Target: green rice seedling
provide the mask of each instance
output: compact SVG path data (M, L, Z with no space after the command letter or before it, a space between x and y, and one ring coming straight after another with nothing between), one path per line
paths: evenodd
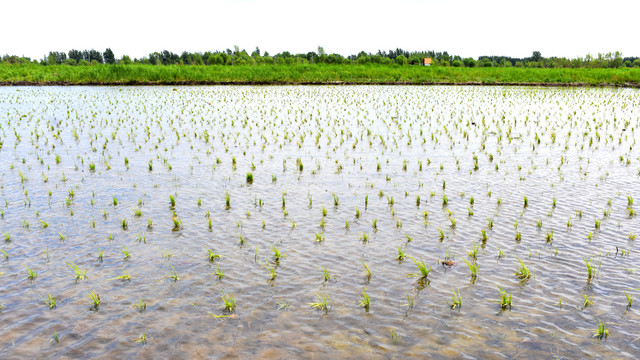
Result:
M273 245L272 245L271 249L274 255L274 261L277 262L281 259L280 258L286 257L286 255L282 254L281 253L275 244Z
M515 237L515 241L518 242L522 241L521 240L521 233L518 231L516 231Z
M101 299L99 295L94 292L94 290L90 290L89 294L88 295L91 300L92 300L93 308L97 310L101 302Z
M595 337L599 339L606 339L609 335L609 330L603 322L598 321L596 329L592 332L594 333L593 337Z
M393 197L388 197L388 205L392 207L393 205L394 207L395 201Z
M486 231L483 227L481 230L481 240L484 242L486 242L488 238L486 232Z
M10 233L6 232L4 232L3 235L4 240L6 243L10 243L11 241L11 237Z
M468 254L470 258L475 259L477 258L477 253L478 255L479 248L478 244L474 243L473 242L473 246L472 250L469 251Z
M632 300L632 295L628 293L625 290L624 293L628 302L627 308L628 307L629 309L632 305L633 299Z
M48 223L42 220L40 220L42 228L46 228L50 225Z
M168 278L172 279L174 281L178 281L180 279L173 265L171 265L171 270L169 275Z
M278 300L277 303L278 306L276 310L278 311L282 310L286 310L289 306L288 302L286 300L282 299L283 300Z
M552 200L552 208L556 208L556 204L557 204L555 195Z
M545 238L547 242L547 243L551 243L553 239L553 230L549 232L546 232L546 234Z
M131 256L131 254L125 245L121 251L122 252L124 256L123 258L124 260L128 260Z
M406 255L402 247L400 246L397 247L398 254L396 258L397 259L401 261L406 257Z
M467 207L468 211L468 216L470 217L474 215L474 214L473 210L469 207Z
M451 225L452 228L455 228L457 223L456 219L452 217L449 217L449 218Z
M439 239L442 243L443 239L444 241L445 235L442 229L439 228L437 229L439 233Z
M122 270L123 275L121 275L111 279L109 280L126 280L128 281L132 278L130 274L123 269Z
M345 229L348 230L350 229L350 223L348 219L345 219Z
M59 238L60 241L64 241L66 238L62 233L58 232Z
M222 256L209 249L207 250L208 254L208 261L210 262L214 262L215 260L219 260Z
M337 207L339 204L339 200L338 196L334 193L335 194L332 194L334 206Z
M531 277L530 273L527 267L526 266L520 259L516 258L516 260L520 263L520 267L516 270L515 274L517 278L522 279L520 280L525 281Z
M413 241L413 237L408 234L405 233L406 243L408 243Z
M375 230L373 231L377 231L378 227L377 226L377 219L373 219L372 224L372 228Z
M629 207L627 208L628 212L628 216L631 217L635 216L637 213L638 212L633 209L634 208Z
M355 217L358 218L360 217L360 212L358 208L356 206L355 211Z
M512 303L512 298L511 294L507 293L507 291L503 288L499 286L500 295L500 299L495 301L500 303L502 309L511 309Z
M153 160L149 160L148 165L148 169L149 171L153 171Z
M253 183L253 174L251 172L247 172L246 175L246 182L250 184Z
M136 242L141 243L145 243L146 245L146 234L143 232L136 234Z
M79 269L77 265L74 263L65 263L74 271L75 275L75 279L78 280L82 280L86 278L86 274L87 270L83 270Z
M419 207L421 202L420 196L418 194L416 197L416 206Z
M528 203L529 204L527 196L524 196L524 201L523 206L524 208L528 207Z
M368 195L365 195L365 198L364 205L366 211L368 204Z
M365 272L365 277L368 279L370 279L372 275L370 269L368 265L362 261L361 262L364 268Z
M445 207L448 205L448 200L447 196L443 194L442 199L442 206Z
M142 216L142 212L140 208L138 207L137 207L133 209L133 212L134 216L138 217Z
M370 302L370 298L366 290L366 288L363 288L362 297L359 301L360 305L365 308L366 312L367 311L369 310Z
M325 207L323 205L322 210L322 216L323 218L327 216L327 211Z
M469 199L469 203L472 208L475 202L474 198L472 195Z
M405 304L403 304L403 306L407 306L409 309L413 308L414 304L414 298L411 296L410 296L409 292L406 293L407 303Z
M182 220L177 217L178 216L173 216L172 219L173 225L172 231L179 231L181 228L182 230Z
M286 200L283 194L282 199L282 209L284 210L286 207Z
M132 341L134 341L138 343L147 344L147 339L145 333L143 333L137 338L132 339Z
M21 226L24 228L29 228L29 223L26 219L24 220L23 221Z
M539 227L539 230L542 226L542 221L539 219L538 219L536 225L538 229Z
M630 232L627 237L628 239L632 241L636 239L636 235L632 232Z
M244 245L245 241L244 237L242 236L244 235L238 234L239 243L241 246Z
M50 341L50 343L55 342L55 343L59 343L59 339L58 336L57 331L54 331L54 335ZM1 305L0 308L1 310Z
M594 277L596 276L596 271L595 267L591 258L587 259L583 257L583 259L587 268L588 274L588 278L587 280L589 281Z
M590 243L593 238L593 233L591 232L589 232L588 236L587 234L587 239L588 239Z
M500 258L504 257L504 253L500 247L496 248L498 249L498 259L502 259Z
M116 196L114 195L113 194L112 199L113 205L116 206L118 205L118 200Z
M221 299L223 300L224 308L227 312L231 313L235 311L236 307L236 300L235 296L231 293L223 291L222 292Z
M266 268L269 271L270 279L268 280L273 281L277 276L276 269L269 264L260 262L261 265Z
M7 250L1 249L0 250L0 255L1 253L4 257L6 262L9 258L9 254L5 251Z
M309 303L309 306L315 309L316 310L321 310L328 311L330 306L331 306L331 300L329 295L322 293L318 293L316 294L317 300L318 301Z
M129 229L128 228L128 224L127 219L123 217L121 220L121 226L123 230Z
M331 276L329 271L327 269L325 265L322 269L318 268L318 269L322 271L322 273L324 281L325 282L330 281L328 280L335 278Z
M89 165L89 169L91 172L95 172L95 165L94 163L90 163Z
M601 227L601 221L597 219L595 219L595 230L599 230Z
M208 223L208 229L211 230L212 230L212 219L210 218L207 219Z
M630 208L633 205L634 201L633 197L631 195L627 195L628 205Z
M572 228L573 225L572 218L570 217L567 222L567 228Z
M396 218L396 228L399 229L402 227L402 222L398 219L400 218ZM453 222L452 228L453 227L455 227L455 219L453 219L454 224Z
M421 258L420 257L419 261L412 256L409 256L412 260L418 269L418 273L408 274L408 276L422 278L420 279L427 278L432 269L431 266L428 269Z
M143 300L140 300L137 304L133 304L132 307L132 308L136 309L141 312L145 311L147 308L147 302Z
M389 329L391 336L392 341L395 345L396 344L400 342L400 335L398 334L396 329ZM442 165L441 166L442 168Z
M487 225L490 230L493 229L493 219L487 219L487 221L488 225Z
M218 265L217 268L214 274L216 275L217 280L222 280L224 278L224 274L222 270L221 270Z
M470 263L465 259L462 260L468 265L470 272L470 276L472 277L472 281L476 278L477 278L478 265L477 264L475 261Z
M324 233L315 233L315 241L319 243L319 242L323 242L325 240L325 236Z
M451 309L460 308L461 306L461 298L459 290L452 289L453 291L452 298L452 302L450 305Z
M169 197L170 202L170 206L171 208L175 208L176 201L175 198L175 194L170 194Z
M230 195L228 191L226 191L225 194L225 203L226 209L229 209L230 207Z
M56 301L54 297L49 293L47 298L42 298L43 302L50 308L48 309L52 309L56 308Z
M103 262L103 250L98 250L98 252L97 261L101 263Z
M37 273L25 265L25 267L28 273L27 279L34 281L37 277Z

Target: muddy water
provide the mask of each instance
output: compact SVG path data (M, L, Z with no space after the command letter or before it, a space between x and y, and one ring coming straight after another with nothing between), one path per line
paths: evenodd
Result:
M99 357L182 358L391 358L408 356L501 358L596 357L636 358L640 353L640 318L636 303L629 308L625 292L639 300L638 253L633 235L640 232L636 201L640 201L640 166L636 142L640 112L640 94L638 90L452 87L366 87L146 87L0 88L0 230L7 259L0 259L0 357L5 358ZM411 276L419 271L411 257L433 269L425 279ZM224 309L222 292L235 295L237 307L231 312ZM474 279L466 262L475 246L478 275ZM525 282L515 276L520 259L532 275ZM330 299L327 311L310 307L320 294ZM499 305L500 286L512 296L512 308ZM599 321L606 325L610 336L600 339L593 336ZM70 263L86 271L86 279L76 279ZM453 290L460 293L462 306L451 309ZM91 290L100 295L101 304L95 309L88 295ZM360 304L364 288L371 299L367 310ZM53 310L43 301L50 293L57 301ZM589 279L585 259L594 265L596 274ZM222 256L210 263L207 250ZM274 260L273 245L285 256ZM456 265L441 265L447 255ZM38 274L30 281L26 266ZM331 278L325 282L322 270L326 267ZM146 311L133 307L146 301ZM373 274L366 278L363 262ZM399 246L407 256L398 260Z

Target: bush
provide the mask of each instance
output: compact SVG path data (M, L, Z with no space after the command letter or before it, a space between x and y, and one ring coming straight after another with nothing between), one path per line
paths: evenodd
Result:
M640 67L640 59L635 59L637 60L634 60L632 64L633 64L633 67Z
M453 67L460 67L462 66L462 62L459 60L454 60L452 64Z
M83 66L88 66L89 64L90 63L86 60L83 59L79 61L78 64L78 65Z
M73 66L77 65L77 63L75 59L71 58L67 58L64 63L66 65Z
M475 59L471 58L466 58L462 60L464 61L463 62L465 67L474 67L476 66L476 62Z

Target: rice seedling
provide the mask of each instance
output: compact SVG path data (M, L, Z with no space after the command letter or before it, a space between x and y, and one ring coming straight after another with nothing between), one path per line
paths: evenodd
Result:
M472 250L469 251L468 254L470 258L475 259L477 258L477 253L478 255L479 248L478 244L474 243L473 242L473 246Z
M593 337L600 339L600 340L604 338L606 341L606 339L609 335L609 330L603 322L598 321L596 329L592 332L594 333Z
M366 312L367 311L369 310L370 302L370 298L366 290L366 288L363 288L362 294L362 298L359 301L360 305L365 308Z
M487 226L490 230L493 229L493 219L487 219Z
M599 230L601 227L601 221L597 219L595 219L595 230Z
M520 267L516 270L515 274L517 278L522 279L520 280L525 281L531 277L530 273L527 267L526 266L520 259L516 258L516 260L520 263Z
M46 228L50 225L48 223L42 220L40 220L42 228Z
M9 254L5 251L7 250L1 249L0 250L0 255L1 253L4 257L6 262L9 258Z
M437 229L439 233L439 241L443 241L445 237L445 235L442 229L439 228Z
M374 230L374 232L377 231L378 228L377 223L377 219L373 219L372 222L372 227Z
M500 299L495 301L500 302L501 309L511 309L512 305L512 298L511 294L507 293L507 291L503 288L499 286L500 295Z
M98 252L97 261L101 263L103 262L103 250L98 250Z
M587 282L588 280L588 282L597 275L597 273L592 259L591 258L587 259L583 257L583 259L587 268L588 274Z
M43 302L50 308L48 309L52 309L56 308L56 299L49 293L47 298L46 299L42 297Z
M536 226L538 229L542 228L542 222L539 218L536 223Z
M260 262L261 265L266 268L269 272L269 276L270 276L269 280L272 281L277 277L277 274L275 268L270 265L271 264Z
M143 333L137 338L132 339L132 341L139 343L145 344L146 346L147 342L147 339L145 333Z
M131 254L125 245L121 251L122 252L124 256L123 258L124 260L128 260L131 256Z
M235 311L236 307L236 299L234 295L232 293L226 292L223 289L221 297L224 305L224 309L229 313L231 313Z
M483 227L481 230L481 240L484 242L486 242L488 238L486 232L486 231Z
M123 275L121 275L111 279L109 280L125 280L127 281L131 280L132 277L131 276L128 272L123 269L122 270Z
M112 199L113 205L116 206L118 205L118 200L116 196L114 195L113 194Z
M138 207L137 207L133 209L133 212L134 216L139 217L143 216L142 215L142 212L140 208Z
M409 275L407 276L422 278L420 279L427 278L432 269L431 266L428 269L423 261L420 257L419 261L412 256L409 256L412 260L418 269L418 273L407 274Z
M636 239L636 237L635 233L631 232L627 235L627 238L632 241Z
M632 295L628 293L625 290L624 292L625 296L628 302L627 308L629 308L632 306L633 298L632 300Z
M322 275L323 275L324 282L328 282L329 280L334 278L327 269L326 266L323 266L323 267L321 270L318 266L318 269L322 271Z
M253 183L253 174L251 172L247 172L246 175L246 182L250 184Z
M59 339L58 336L57 331L54 331L54 334L51 340L50 339L50 343L55 342L55 343L59 343ZM2 308L0 305L0 309Z
M393 329L389 329L391 336L391 338L393 343L396 344L400 342L400 336L397 332L397 330L392 328Z
M214 262L215 260L219 260L222 256L209 249L207 250L208 254L208 261L210 262Z
M218 265L214 274L216 275L217 280L222 280L224 278L224 274L222 270L221 270Z
M470 276L472 277L472 281L474 281L477 276L478 266L476 262L474 261L470 263L465 259L463 259L468 266L468 267L470 271Z
M368 265L362 261L361 262L363 266L365 271L365 275L366 279L370 279L372 274L371 273L370 269Z
M461 306L461 298L459 290L452 289L453 291L452 298L452 302L450 305L451 309L460 308Z
M172 279L174 282L179 280L180 279L173 265L171 265L171 270L169 275L168 278Z
M101 300L100 295L97 294L93 291L95 290L90 290L90 291L88 295L91 300L93 305L92 308L96 310L97 310L101 302Z
M628 205L630 208L633 205L634 201L633 197L631 195L627 195Z
M10 243L11 241L11 237L10 233L6 232L4 232L3 235L4 240L6 243Z
M127 219L123 217L121 220L121 226L123 230L129 229L128 228L128 224Z
M136 309L141 312L144 312L147 308L147 302L143 300L141 300L137 303L132 304L132 308Z
M282 310L286 310L289 306L288 302L285 300L278 300L277 303L278 306L276 310L278 311Z
M315 241L319 243L324 241L325 240L325 236L324 233L315 233Z
M28 273L27 279L31 280L32 281L36 279L37 277L37 273L25 265L25 267Z
M406 257L406 255L402 247L400 246L397 247L398 254L396 258L397 259L401 261Z
M455 228L457 223L456 219L452 217L449 217L450 222L451 224L451 228Z
M497 250L498 248L498 253L497 258L500 259L505 256L503 250L498 247Z
M549 231L551 232L546 232L545 238L547 243L551 243L553 239L553 230Z
M87 270L83 270L79 269L77 265L74 263L65 263L74 271L75 275L75 279L78 280L82 280L86 278L86 274Z
M230 195L228 191L226 191L225 194L225 203L226 209L229 209L230 207Z
M524 196L524 201L523 206L524 208L528 207L529 202L527 196Z
M448 200L447 196L443 194L442 199L442 206L445 207L448 205ZM444 185L444 182L443 183Z
M183 223L182 225L182 220L180 219L176 216L172 216L172 218L173 226L172 231L178 231L182 229Z
M328 311L331 305L331 300L329 295L322 293L318 293L316 294L317 300L318 301L309 303L309 306L316 310L321 310Z

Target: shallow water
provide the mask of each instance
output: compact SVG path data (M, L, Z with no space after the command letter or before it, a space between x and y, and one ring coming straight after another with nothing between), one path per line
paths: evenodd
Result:
M0 226L8 259L0 261L0 357L5 358L41 357L244 358L390 358L407 356L500 358L597 357L637 358L640 353L640 319L636 304L629 307L625 292L639 299L638 255L632 234L640 233L639 215L630 215L629 200L640 199L640 168L635 133L639 125L640 93L636 90L497 87L298 87L0 87ZM426 279L408 276L418 271L409 255L433 268ZM478 278L473 278L464 261L477 245ZM310 308L319 293L331 297L328 311ZM230 314L221 301L222 291L235 295L237 306ZM533 275L526 282L514 276L521 259ZM512 308L501 309L498 286L512 295ZM605 340L592 336L598 322L604 323L611 333ZM94 309L88 295L91 289L101 296L101 305ZM450 308L454 288L462 297L461 308ZM73 263L86 272L87 279L74 280ZM359 303L364 288L371 298L368 310ZM585 258L594 263L596 274L589 280ZM51 293L58 305L50 310L43 300ZM223 256L212 263L207 258L208 248ZM446 255L455 256L451 268L441 265ZM286 256L276 262L272 249L274 245ZM25 266L37 272L35 280L28 280ZM145 312L131 306L141 301L148 303ZM365 277L363 261L371 268L372 278ZM397 260L399 246L407 253L405 260ZM173 213L183 225L173 230ZM324 282L323 266L333 277ZM115 279L125 271L131 280ZM147 343L134 341L144 333ZM218 266L225 277L216 279ZM272 281L268 268L278 274ZM124 260L124 247L132 254Z

